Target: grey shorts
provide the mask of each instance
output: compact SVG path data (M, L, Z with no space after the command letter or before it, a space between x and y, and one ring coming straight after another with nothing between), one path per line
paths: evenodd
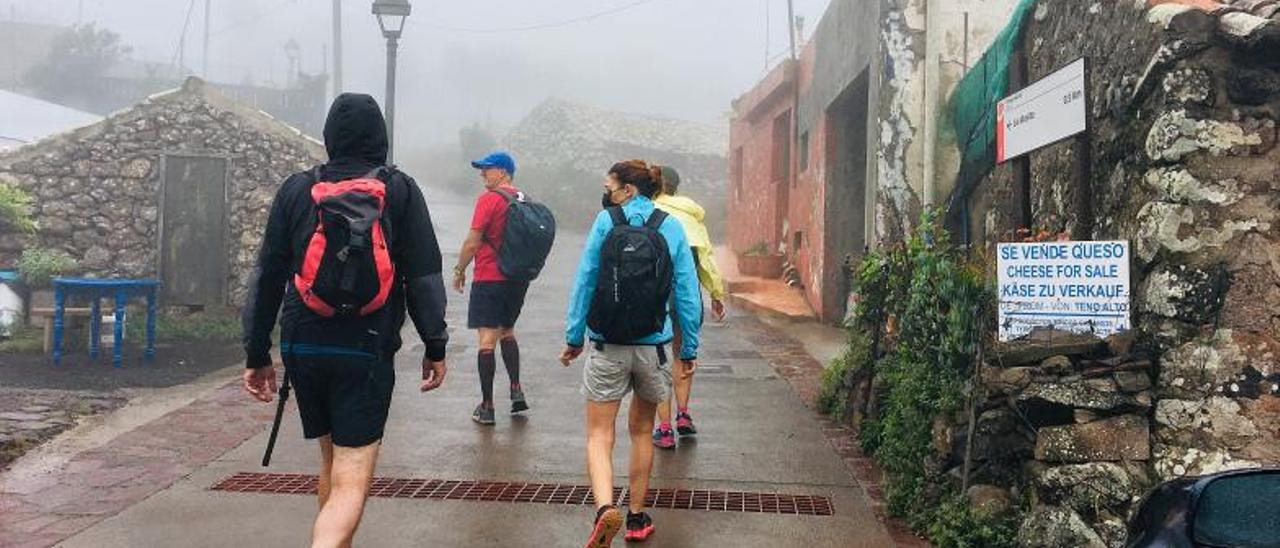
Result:
M658 403L666 400L669 396L672 383L671 363L660 363L658 349L653 346L604 345L602 351L592 345L583 372L583 384L581 392L588 400L600 402L620 401L629 392L634 390L638 398L651 403Z

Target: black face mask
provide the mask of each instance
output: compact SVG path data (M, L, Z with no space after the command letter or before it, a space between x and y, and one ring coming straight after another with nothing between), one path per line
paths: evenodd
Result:
M612 193L605 191L602 196L602 208L607 209L615 206L611 198Z

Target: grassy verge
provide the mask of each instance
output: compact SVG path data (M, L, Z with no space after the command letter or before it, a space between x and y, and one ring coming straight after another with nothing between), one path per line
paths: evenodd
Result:
M234 343L241 339L241 326L239 317L230 312L198 312L187 314L159 314L156 319L156 340L163 342L205 342ZM126 339L135 344L145 343L145 312L136 312L128 315Z
M4 340L0 340L0 354L37 353L43 351L43 334L41 329L30 326L23 325L14 327L11 338Z

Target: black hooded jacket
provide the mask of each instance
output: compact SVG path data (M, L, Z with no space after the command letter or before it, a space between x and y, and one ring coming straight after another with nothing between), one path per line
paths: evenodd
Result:
M442 276L442 258L423 194L412 177L395 170L385 179L387 189L384 219L391 258L396 270L396 283L385 307L366 317L326 318L313 313L303 304L293 284L293 275L300 270L304 252L316 224L310 192L318 170L310 170L293 174L285 180L274 199L243 314L244 344L249 369L270 365L271 333L279 310L282 342L367 351L389 360L401 346L399 334L407 311L426 347L426 357L434 361L443 360L448 337L444 317L446 299ZM385 122L378 105L369 95L345 93L336 98L325 121L324 136L329 161L318 168L319 180L333 182L363 176L386 163L387 139Z

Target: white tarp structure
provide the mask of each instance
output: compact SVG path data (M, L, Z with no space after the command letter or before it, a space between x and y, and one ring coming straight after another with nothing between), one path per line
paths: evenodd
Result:
M0 90L0 152L8 151L58 133L95 123L102 120L101 116L81 111L5 90Z

